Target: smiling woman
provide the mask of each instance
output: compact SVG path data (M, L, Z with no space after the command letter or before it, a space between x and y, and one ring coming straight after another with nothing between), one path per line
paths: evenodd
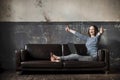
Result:
M87 54L90 56L85 56L79 55L76 53L71 53L70 55L64 56L57 56L52 53L51 52L51 57L50 57L52 62L60 62L62 60L71 60L86 61L97 60L98 45L100 40L99 41L100 37L104 31L104 30L101 26L100 31L97 30L99 29L95 26L93 25L89 27L88 31L89 37L87 36L85 36L69 28L69 26L67 26L65 30L68 32L70 32L74 34L80 38L81 39L85 41L86 41Z

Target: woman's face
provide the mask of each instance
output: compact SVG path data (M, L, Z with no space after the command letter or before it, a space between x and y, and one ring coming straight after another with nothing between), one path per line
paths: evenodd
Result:
M89 28L89 32L90 36L95 36L95 30L94 26L90 26Z

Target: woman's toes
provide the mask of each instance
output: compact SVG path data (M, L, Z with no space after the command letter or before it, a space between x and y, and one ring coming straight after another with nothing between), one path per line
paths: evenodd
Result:
M49 59L52 61L54 61L54 58L52 57Z
M60 62L60 60L55 60L55 62Z

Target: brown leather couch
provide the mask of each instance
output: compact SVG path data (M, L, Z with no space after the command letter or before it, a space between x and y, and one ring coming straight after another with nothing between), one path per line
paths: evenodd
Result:
M104 49L100 49L98 52L98 57L96 61L67 61L55 62L51 62L50 59L50 52L52 52L59 56L63 55L67 55L71 53L69 48L67 44L26 44L24 49L20 50L16 50L15 52L16 56L16 70L19 71L105 71L107 74L109 71L109 54L108 50ZM86 48L84 44L75 44L76 50L77 48L77 53L81 55L86 55ZM82 53L84 54L81 54Z

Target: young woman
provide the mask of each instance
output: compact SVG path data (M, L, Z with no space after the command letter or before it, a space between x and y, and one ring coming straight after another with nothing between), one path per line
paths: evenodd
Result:
M51 58L50 58L52 62L60 62L62 60L72 60L85 61L96 60L97 56L98 48L99 39L102 34L103 34L104 30L101 26L100 30L98 30L98 29L95 25L91 25L93 26L90 26L88 30L88 35L90 36L86 36L79 33L74 30L70 29L68 25L65 30L68 32L72 33L81 39L87 42L86 43L87 52L89 56L82 56L78 54L72 54L65 56L57 56L51 52Z

